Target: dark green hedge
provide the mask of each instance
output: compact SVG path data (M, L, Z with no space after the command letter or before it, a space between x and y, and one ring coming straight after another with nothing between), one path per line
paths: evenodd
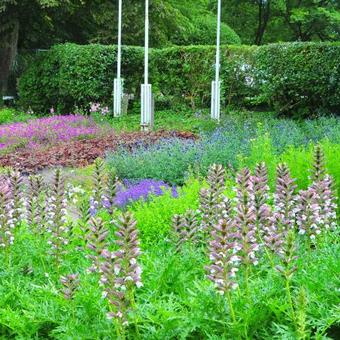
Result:
M340 105L340 71L339 67L340 53L340 44L320 43L286 43L258 47L252 46L222 46L221 76L223 81L223 104L246 105L268 105L280 113L291 115L302 116L326 112L338 112ZM115 75L116 48L113 46L64 44L55 46L48 52L41 55L25 72L19 82L20 101L24 107L30 106L34 111L43 112L53 105L63 112L71 111L76 106L87 106L90 101L111 102L113 79ZM214 75L215 48L211 46L193 46L151 50L150 63L150 75L157 103L172 105L183 102L195 107L208 107L210 99L210 85ZM143 49L139 47L123 47L123 72L126 81L125 86L127 92L135 94L138 99L143 75Z
M256 50L256 78L258 79L260 92L263 100L269 103L278 113L300 117L331 112L340 114L340 43L291 43L289 44L276 44L264 46Z

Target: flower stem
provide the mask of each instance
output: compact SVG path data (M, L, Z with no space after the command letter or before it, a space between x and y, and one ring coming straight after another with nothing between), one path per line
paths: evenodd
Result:
M233 323L236 324L236 319L234 310L231 297L229 290L227 293L227 297L230 313Z
M286 279L286 292L288 300L290 306L291 314L292 321L295 323L295 313L293 304L292 299L291 293L290 280L287 276Z

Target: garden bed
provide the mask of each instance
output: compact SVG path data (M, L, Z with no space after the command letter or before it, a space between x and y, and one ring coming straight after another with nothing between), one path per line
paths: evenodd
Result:
M104 157L107 151L112 151L122 146L130 148L139 143L153 143L163 138L169 138L174 137L182 139L194 139L197 137L191 132L166 131L161 131L145 133L139 132L129 132L117 134L111 133L110 134L83 140L67 141L49 146L33 148L27 148L0 156L0 166L4 167L9 166L24 172L28 173L55 166L76 167L90 165L97 157Z

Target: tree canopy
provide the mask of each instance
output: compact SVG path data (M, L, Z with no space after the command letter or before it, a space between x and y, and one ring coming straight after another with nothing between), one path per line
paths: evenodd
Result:
M10 67L15 59L17 49L47 49L56 43L71 42L83 44L95 42L105 44L115 44L117 39L117 22L118 0L0 0L0 90L5 87ZM254 44L258 45L270 42L289 41L328 41L339 40L340 32L340 2L336 0L222 0L222 32L221 39L223 44ZM217 0L150 0L151 47L162 47L175 45L214 44L216 33L216 14ZM123 1L123 43L127 45L142 45L144 38L144 0Z

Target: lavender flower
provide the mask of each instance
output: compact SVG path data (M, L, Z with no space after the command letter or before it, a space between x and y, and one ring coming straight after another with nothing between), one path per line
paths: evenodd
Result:
M134 304L134 290L142 286L141 276L142 270L138 263L138 259L141 253L139 246L138 233L136 226L136 222L131 213L127 212L113 222L117 229L116 234L117 239L114 243L118 246L118 250L113 252L106 250L101 253L104 261L101 267L102 272L100 281L104 288L104 295L108 300L112 309L108 314L108 318L114 318L124 325L128 324L127 315Z
M79 278L79 274L77 273L75 274L71 274L64 276L60 276L60 281L63 286L62 293L64 297L66 300L70 300L74 298L75 293L79 288L80 281Z
M126 190L122 189L117 192L116 198L115 202L118 207L124 207L130 203L142 199L147 200L150 195L160 196L164 194L168 190L171 188L164 182L151 179L145 179L136 184L126 183ZM174 186L171 191L173 197L178 197L177 191Z

